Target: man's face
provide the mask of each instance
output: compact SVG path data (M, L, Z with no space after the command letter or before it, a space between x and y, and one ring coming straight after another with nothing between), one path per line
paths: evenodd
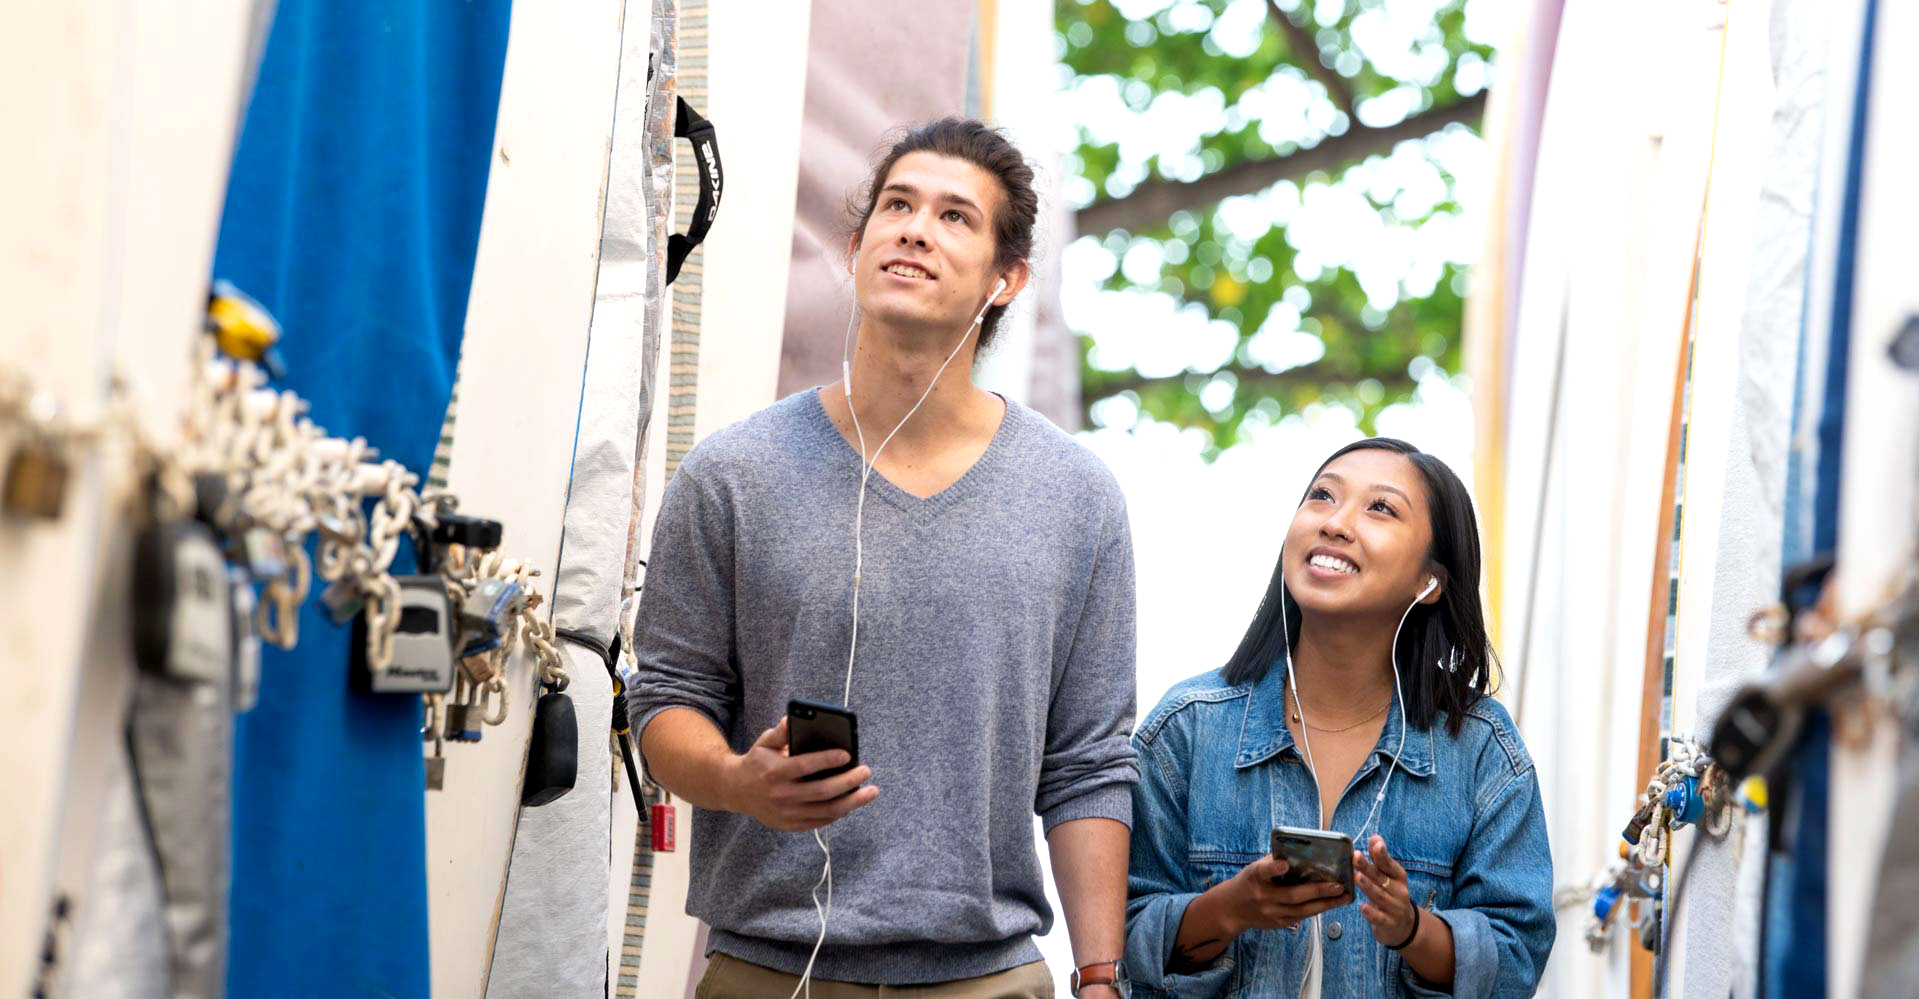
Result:
M865 227L856 237L854 260L855 288L862 312L887 326L962 331L985 302L1001 273L994 267L996 252L993 219L1005 197L997 178L968 161L925 151L902 155L885 177Z

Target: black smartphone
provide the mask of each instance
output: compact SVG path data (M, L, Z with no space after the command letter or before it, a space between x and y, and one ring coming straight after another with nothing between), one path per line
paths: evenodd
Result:
M1289 867L1287 873L1273 880L1275 884L1288 885L1309 882L1331 882L1340 884L1348 895L1354 894L1354 883L1352 862L1353 846L1351 838L1344 834L1325 830L1291 827L1277 827L1270 833L1273 857L1286 861Z
M857 719L852 711L842 706L796 698L789 701L787 714L789 730L789 755L796 756L832 749L846 750L851 760L843 766L825 769L802 779L809 781L823 779L847 772L858 764Z

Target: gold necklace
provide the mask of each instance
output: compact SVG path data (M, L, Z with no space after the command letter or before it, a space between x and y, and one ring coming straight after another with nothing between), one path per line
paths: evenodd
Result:
M1389 697L1377 710L1367 717L1349 725L1338 728L1327 728L1303 722L1301 715L1296 705L1292 713L1292 720L1297 724L1302 724L1313 729L1329 734L1336 734L1346 732L1372 721L1385 712L1392 702Z

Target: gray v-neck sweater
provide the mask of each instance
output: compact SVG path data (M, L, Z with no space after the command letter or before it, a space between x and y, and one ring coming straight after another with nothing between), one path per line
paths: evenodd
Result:
M862 762L871 765L879 799L829 827L834 879L831 919L814 974L817 978L883 984L941 982L993 973L1039 959L1030 937L1051 927L1032 826L1095 816L1130 823L1130 787L1138 778L1129 738L1135 699L1135 599L1131 539L1122 494L1102 462L1036 413L1009 400L1003 422L983 456L959 481L932 497L919 499L873 473L866 498L858 658L851 684ZM663 495L634 634L640 681L627 695L637 734L664 709L689 706L709 716L740 752L783 715L790 696L839 703L846 674L859 459L809 389L712 435L692 450ZM713 926L712 947L735 957L795 974L803 968L820 928L810 891L823 861L812 833L776 832L741 814L694 811L688 912Z

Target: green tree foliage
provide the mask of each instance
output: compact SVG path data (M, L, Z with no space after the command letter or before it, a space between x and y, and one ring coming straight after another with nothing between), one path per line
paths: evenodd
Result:
M1328 265L1296 228L1297 205L1330 187L1359 190L1389 236L1457 219L1456 178L1443 167L1434 137L1479 128L1490 49L1467 38L1464 0L1295 0L1058 0L1056 25L1066 87L1116 90L1136 128L1148 128L1156 101L1199 98L1177 106L1219 109L1191 128L1195 142L1177 155L1126 156L1122 141L1104 141L1084 124L1067 166L1070 196L1077 189L1079 234L1099 239L1116 264L1103 287L1116 291L1160 292L1237 330L1237 346L1216 370L1205 362L1178 374L1147 377L1134 367L1104 365L1093 332L1082 330L1083 397L1094 423L1102 400L1128 393L1145 417L1206 431L1213 455L1245 434L1316 402L1349 406L1369 431L1381 408L1409 398L1423 372L1459 372L1464 264L1454 260L1369 287L1348 260ZM1310 349L1276 357L1255 341L1268 322ZM1405 177L1409 163L1429 180L1422 195L1410 198L1389 176ZM1117 265L1142 245L1159 268ZM1260 198L1257 210L1221 211L1222 200ZM1433 17L1406 31L1407 8Z

